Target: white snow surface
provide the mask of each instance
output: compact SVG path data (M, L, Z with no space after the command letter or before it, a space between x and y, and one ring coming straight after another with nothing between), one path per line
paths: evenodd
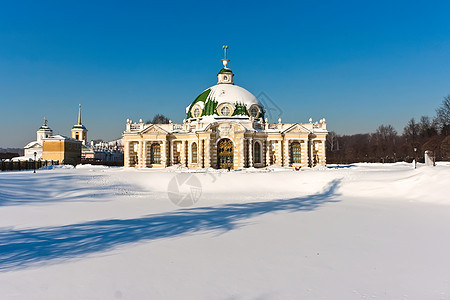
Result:
M191 171L174 167L163 170L141 170L95 166L55 167L44 170L0 173L0 299L450 299L450 163L443 162L434 167L420 165L415 170L411 164L358 164L296 171L284 168L250 169L227 172L209 169ZM169 200L168 190L174 192L168 183L185 176L197 184L197 190L183 184L178 191L199 194L198 202L190 207L178 207Z

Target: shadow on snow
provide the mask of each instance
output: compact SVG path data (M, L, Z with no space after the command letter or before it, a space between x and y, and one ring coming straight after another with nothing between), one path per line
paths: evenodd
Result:
M0 271L7 271L44 263L51 260L55 262L108 250L118 246L145 241L174 237L190 233L214 231L227 231L235 229L242 225L243 220L269 213L285 212L311 211L328 202L338 202L336 192L341 180L332 180L322 193L305 197L259 202L232 204L210 207L183 209L164 214L150 215L134 219L116 219L95 221L56 227L50 227L16 230L6 229L0 230Z
M123 185L104 185L92 184L92 181L101 180L101 176L95 174L89 175L91 176L41 172L31 177L24 177L23 173L1 174L0 179L0 206L9 206L29 204L42 204L54 202L69 201L90 201L94 198L98 201L102 199L108 200L112 196L120 192L120 190L136 190L136 188L122 184Z

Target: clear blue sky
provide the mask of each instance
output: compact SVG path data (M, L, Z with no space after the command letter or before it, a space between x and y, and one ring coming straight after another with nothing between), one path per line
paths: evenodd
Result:
M89 131L89 139L112 139L120 137L127 118L149 120L157 113L165 114L175 122L183 121L185 108L203 90L216 83L216 74L221 67L222 45L229 44L230 68L235 72L235 83L257 95L264 91L282 110L283 122L306 122L311 117L316 120L326 117L329 129L341 134L373 132L380 124L391 124L400 132L411 117L434 116L435 110L450 91L450 1L384 1L268 1L204 1L175 2L171 1L1 1L0 6L0 147L22 147L33 138L45 115L55 133L69 135L71 126L76 122L78 103L83 105L83 122Z

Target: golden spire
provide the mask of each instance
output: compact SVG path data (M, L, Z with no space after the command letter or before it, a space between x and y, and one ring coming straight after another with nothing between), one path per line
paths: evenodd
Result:
M82 125L81 122L81 104L79 104L78 120L77 126L78 125Z

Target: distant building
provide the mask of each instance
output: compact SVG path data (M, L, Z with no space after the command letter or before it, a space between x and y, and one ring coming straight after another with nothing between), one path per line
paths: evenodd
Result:
M47 124L47 120L48 119L44 118L44 124L37 130L36 135L36 140L29 143L24 147L24 156L19 158L24 160L29 159L34 159L34 153L36 153L36 159L41 159L42 157L42 153L43 139L50 137L53 135L53 131Z
M73 126L71 131L73 139L81 141L83 145L86 145L87 143L87 133L88 131L81 121L81 104L79 104L78 121L76 122L78 123Z
M80 162L81 158L81 147L87 137L87 130L81 123L81 106L79 106L78 122L72 129L72 135L76 138L72 138L61 135L53 135L53 131L47 124L47 119L44 117L44 124L36 131L36 141L29 142L24 148L24 156L12 158L15 160L28 160L36 158L38 160L56 160L64 164L76 164Z
M119 139L114 141L108 142L99 142L95 144L92 140L90 146L83 146L82 153L82 158L88 162L93 161L120 162L124 162L123 149L123 139Z
M80 163L81 159L81 152L82 142L71 138L60 135L54 135L43 139L43 145L42 160L57 160L64 164L72 164L74 165Z

